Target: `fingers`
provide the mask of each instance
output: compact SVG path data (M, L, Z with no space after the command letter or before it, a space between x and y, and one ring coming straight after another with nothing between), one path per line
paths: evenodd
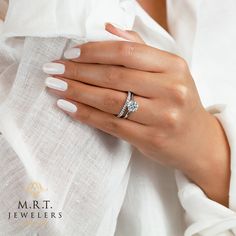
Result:
M141 37L140 37L138 33L134 31L124 30L121 29L109 23L108 22L105 26L105 29L112 34L116 35L116 36L129 40L133 42L142 43L140 44L145 44L145 43Z
M69 61L63 60L65 61L56 61L56 63L61 63L65 67L63 74L56 75L63 78L67 78L73 80L78 81L96 86L122 91L131 91L137 95L145 97L156 97L156 95L161 93L161 83L165 83L165 78L163 74L157 74L135 70L119 66L104 65L90 64L77 63ZM55 75L55 71L53 74Z
M79 82L68 80L64 78L59 78L49 77L46 79L46 83L49 92L54 94L61 98L84 104L115 116L119 114L124 105L127 98L127 92L121 92L92 86ZM159 127L159 129L167 129L175 123L176 113L176 104L167 99L149 99L137 96L134 96L134 100L138 103L139 107L137 111L129 114L128 119L131 121L145 125ZM179 91L177 95L179 97Z
M49 89L50 87L50 92L60 97L68 99L77 102L85 104L100 110L107 113L115 115L119 114L125 102L127 97L127 93L108 89L91 86L83 83L77 82L63 78L56 78L50 77L46 79L46 84ZM151 109L150 104L150 100L148 99L137 96L135 96L135 100L139 105L138 111L130 114L129 119L138 123L149 124L153 118L149 111Z
M157 72L162 72L170 70L175 60L175 56L168 53L155 48L138 43L127 42L117 41L104 41L102 42L90 42L82 45L78 47L67 50L64 55L66 59L72 60L76 62L87 63L94 63L110 65L119 65L124 66L128 68L140 70L144 71Z
M123 119L119 119L112 115L99 110L89 106L76 102L68 100L58 100L57 105L61 109L74 119L82 122L92 127L96 128L114 136L122 139L136 146L140 145L140 140L143 140L147 132L147 128L143 125Z

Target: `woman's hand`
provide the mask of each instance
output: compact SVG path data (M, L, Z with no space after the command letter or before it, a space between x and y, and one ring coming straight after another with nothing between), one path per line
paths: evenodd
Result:
M130 34L133 42L117 41L91 42L69 50L64 54L67 59L44 65L44 71L54 77L47 78L46 83L50 92L60 97L56 104L70 116L75 119L117 137L129 142L145 155L162 164L179 169L195 182L213 199L227 205L227 199L229 180L229 148L223 131L217 119L206 111L202 105L196 87L189 71L187 63L181 58L170 53L145 45L137 34L123 31L122 37L128 39ZM131 91L135 94L134 99L139 105L138 111L131 113L127 120L115 117L123 106L127 96L127 91ZM107 30L118 35L122 33L114 27L108 25Z

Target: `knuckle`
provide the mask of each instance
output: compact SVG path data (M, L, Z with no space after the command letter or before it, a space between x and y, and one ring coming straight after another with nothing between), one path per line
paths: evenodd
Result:
M69 71L72 73L72 78L77 79L80 77L80 71L78 67L78 63L71 63L71 66Z
M175 57L175 61L176 69L180 72L186 72L188 70L188 66L187 62L182 58L177 56Z
M178 129L180 121L180 115L178 111L175 111L174 110L166 112L166 114L164 114L164 119L165 127L167 127L169 129L174 129L174 130Z
M119 76L119 72L117 68L113 66L109 67L108 67L105 72L104 83L104 85L109 87L115 84L117 80L117 79Z
M181 105L179 106L184 106L186 104L188 95L188 87L184 84L179 83L172 85L171 92L174 100L176 104Z
M133 57L135 53L136 49L136 47L133 43L125 42L120 42L118 49L118 54L122 56L123 57Z
M80 90L81 92L81 88L79 84L78 84L74 81L70 81L68 84L69 88L68 86L67 94L66 92L68 98L72 100L80 101L82 97Z

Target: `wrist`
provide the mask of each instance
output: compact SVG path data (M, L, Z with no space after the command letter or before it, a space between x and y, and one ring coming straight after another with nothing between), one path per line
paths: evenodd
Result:
M224 131L222 126L215 116L214 116L206 112L204 120L203 125L199 125L198 129L201 130L199 139L196 151L192 155L189 159L189 163L185 165L182 169L186 176L199 186L205 192L207 196L213 200L218 202L224 205L228 205L228 197L230 177L230 150L227 138Z

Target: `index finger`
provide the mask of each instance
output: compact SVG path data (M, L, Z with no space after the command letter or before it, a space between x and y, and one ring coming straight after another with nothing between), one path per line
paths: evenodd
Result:
M163 72L170 69L174 62L176 56L167 52L142 44L138 43L121 41L104 41L100 42L90 42L68 50L64 54L65 58L76 62L87 63L94 63L110 65L119 65L134 69L153 72Z

